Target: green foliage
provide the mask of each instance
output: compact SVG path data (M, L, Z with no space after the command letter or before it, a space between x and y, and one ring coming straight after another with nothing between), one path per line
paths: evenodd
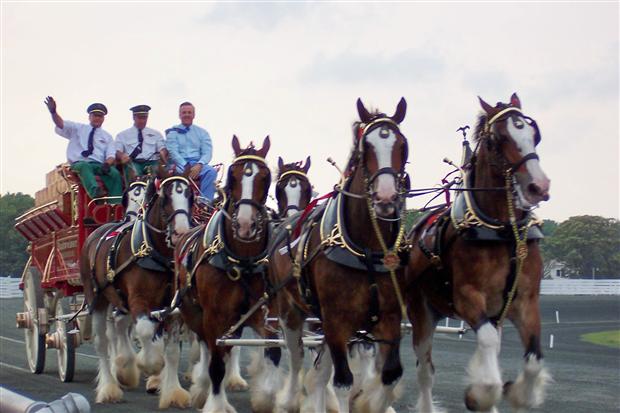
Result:
M34 206L34 200L31 196L20 193L13 194L8 193L5 195L0 195L0 276L5 276L10 275L16 277L20 277L28 257L26 250L28 243L25 238L14 229L14 220L17 216L22 215L25 211Z
M572 217L558 225L550 237L546 239L543 245L543 254L546 259L555 259L566 264L569 274L591 278L594 269L596 274L607 276L615 276L620 275L620 223L617 219L586 215Z
M424 213L424 212L414 209L410 209L405 211L405 233L408 233L409 231L420 216L421 217Z

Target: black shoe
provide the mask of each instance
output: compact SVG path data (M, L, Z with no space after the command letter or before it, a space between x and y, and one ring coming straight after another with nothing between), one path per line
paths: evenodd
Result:
M82 219L84 220L83 221L84 225L90 226L92 225L96 225L97 223L95 221L92 217L86 217Z

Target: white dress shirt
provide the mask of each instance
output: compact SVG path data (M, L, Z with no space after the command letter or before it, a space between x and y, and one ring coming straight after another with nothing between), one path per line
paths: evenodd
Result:
M79 161L93 161L103 163L107 159L115 156L115 149L112 136L107 132L101 128L96 128L93 139L93 152L86 158L82 156L82 152L88 149L88 145L89 135L92 129L91 125L64 120L63 129L55 127L55 132L62 137L69 139L69 143L67 147L67 160L72 164Z
M142 131L143 138L142 151L135 159L144 161L149 160L160 160L159 151L165 148L165 145L163 136L159 131L146 127ZM116 150L124 153L130 155L139 144L138 135L138 129L134 126L117 134L115 142Z

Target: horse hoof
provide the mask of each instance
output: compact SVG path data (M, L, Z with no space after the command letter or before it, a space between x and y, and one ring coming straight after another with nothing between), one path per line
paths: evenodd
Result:
M501 398L502 390L501 385L487 384L476 384L474 385L469 385L465 392L465 404L468 410L473 411L484 411L482 412L490 411Z
M104 386L99 390L97 392L96 403L114 403L118 402L122 399L123 393L120 387L116 384L111 383Z
M248 390L249 387L247 381L240 376L236 376L238 377L231 377L227 384L226 389L229 391L235 392L240 391L244 391Z
M190 407L190 394L185 390L181 388L178 388L173 391L166 397L161 397L159 403L159 409L166 409L172 406L180 408L185 408Z
M202 387L195 384L192 384L190 388L190 400L191 406L197 409L202 409L206 402L207 398L207 393L208 389L203 389Z
M157 375L153 375L148 377L146 384L146 392L150 394L157 394L161 381L159 376Z

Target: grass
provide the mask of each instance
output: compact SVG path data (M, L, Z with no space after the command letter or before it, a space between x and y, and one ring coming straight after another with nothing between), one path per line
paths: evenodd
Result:
M580 337L581 340L594 344L620 349L620 330L614 330L610 331L607 331L585 334Z

